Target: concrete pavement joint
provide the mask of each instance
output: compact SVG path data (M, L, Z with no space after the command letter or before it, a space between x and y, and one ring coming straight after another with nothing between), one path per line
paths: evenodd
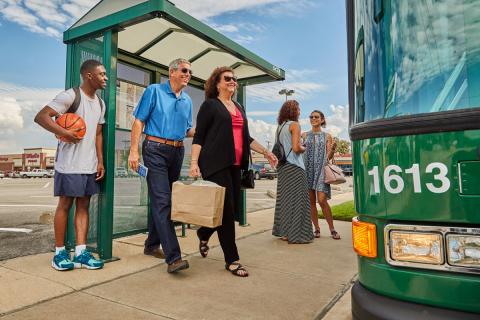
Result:
M143 312L156 316L158 316L166 319L177 320L177 319L166 315L160 314L144 309L127 304L121 303L117 301L112 300L102 296L93 294L88 292L79 292L99 299L113 303L121 306L126 307Z
M70 289L74 291L76 291L76 289L65 284L66 283L58 282L49 278L44 277L36 274L33 274L23 271L10 268L7 266L3 265L2 267L6 269L11 271L20 273L31 276L37 278L45 280L65 287ZM58 272L60 272L59 270Z
M62 294L46 299L38 301L36 303L8 311L4 313L0 313L0 317L1 317L18 312L29 309L47 302L60 298L70 295L76 292L78 292L74 290L73 292L70 292Z
M346 292L348 292L353 285L356 280L358 275L356 273L350 280L347 284L343 286L343 287L329 302L314 318L315 320L319 320L323 319L339 300L343 297Z

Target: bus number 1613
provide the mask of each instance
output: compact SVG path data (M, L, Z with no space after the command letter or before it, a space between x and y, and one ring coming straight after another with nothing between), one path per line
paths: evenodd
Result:
M447 166L444 163L434 162L426 165L425 173L434 173L433 179L440 182L436 183L426 183L425 185L428 190L434 193L445 193L450 187L450 181L447 176L448 170ZM383 180L385 188L388 193L397 194L403 191L405 184L403 178L398 174L402 173L402 169L397 165L388 165L385 169L383 175ZM422 193L422 185L420 177L420 168L419 164L413 164L411 168L405 170L405 174L411 174L413 178L413 188L415 193ZM380 192L380 183L379 170L378 166L374 166L368 173L369 176L373 176L373 181L374 193L379 194Z

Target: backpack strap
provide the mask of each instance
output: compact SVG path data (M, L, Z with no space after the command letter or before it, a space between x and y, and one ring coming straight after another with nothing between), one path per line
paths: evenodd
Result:
M74 113L77 111L81 101L81 96L79 87L74 87L72 88L75 94L75 96L74 100L72 104L66 112L67 113Z
M105 107L104 102L100 95L97 93L96 94L99 100L101 107L101 113L102 115Z
M78 109L81 101L81 97L80 88L78 87L72 87L73 90L75 94L75 96L74 100L72 104L66 112L67 113L76 113L76 112ZM100 95L97 92L96 94L99 100L101 107L101 112L103 115L103 111L105 107L104 102Z

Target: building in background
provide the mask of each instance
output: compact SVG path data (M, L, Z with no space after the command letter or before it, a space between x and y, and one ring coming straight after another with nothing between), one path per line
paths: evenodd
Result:
M56 149L52 148L25 148L23 153L17 154L10 154L0 155L0 171L29 171L36 168L41 169L53 169L54 167L55 155Z

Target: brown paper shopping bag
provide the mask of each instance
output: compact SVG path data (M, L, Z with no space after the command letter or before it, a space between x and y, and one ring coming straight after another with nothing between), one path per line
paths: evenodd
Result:
M174 221L214 228L222 224L225 193L225 188L218 185L212 182L206 181L196 181L191 184L186 184L178 181L173 183L172 194L171 219Z

